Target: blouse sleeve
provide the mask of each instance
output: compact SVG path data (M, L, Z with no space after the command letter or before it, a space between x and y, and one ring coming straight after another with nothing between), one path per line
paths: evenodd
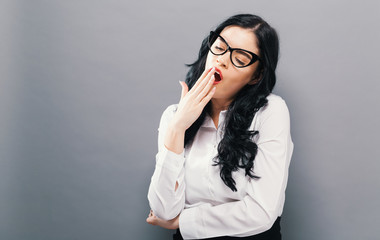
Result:
M184 157L184 153L178 154L168 150L164 145L164 138L168 124L174 115L176 109L176 105L171 105L166 109L162 115L158 131L158 152L156 156L156 164L149 188L148 195L148 200L151 208L156 216L162 219L167 220L173 219L181 212L184 207L185 201L184 165L185 158ZM175 191L176 182L178 182L178 189Z
M259 137L255 139L258 146L258 152L254 161L254 171L255 175L261 177L258 179L250 179L247 189L247 194L242 200L216 205L206 203L199 206L183 210L180 216L180 227L181 233L184 239L199 239L220 236L235 236L240 237L254 235L265 231L271 228L277 218L282 212L285 190L287 182L289 164L293 149L293 144L290 135L290 128L289 113L285 103L281 98L269 103L262 112L258 121L258 125L254 126L254 130L259 130Z

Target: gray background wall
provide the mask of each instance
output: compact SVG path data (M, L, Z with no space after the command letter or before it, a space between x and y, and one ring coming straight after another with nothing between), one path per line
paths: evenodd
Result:
M235 13L248 12L260 15L279 31L281 43L281 54L278 72L278 84L275 91L287 101L292 118L292 133L295 144L282 226L284 239L378 239L380 186L379 137L380 109L378 105L380 88L379 45L380 1L308 1L302 0L280 1L157 1L87 0L65 1L39 0L31 1L1 0L0 13L0 239L16 240L23 239L170 239L171 232L144 223L149 210L146 196L151 175L153 171L157 131L160 115L167 105L177 102L180 94L179 80L183 79L187 70L184 64L194 61L202 39L222 20Z

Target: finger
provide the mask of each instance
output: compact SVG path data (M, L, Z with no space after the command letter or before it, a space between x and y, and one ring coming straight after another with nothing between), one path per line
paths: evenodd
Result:
M186 83L182 81L180 81L180 82L182 89L181 93L181 97L180 99L182 100L184 96L188 93L188 87Z
M201 100L200 105L203 107L205 107L208 102L210 101L214 94L216 90L216 87L212 88L210 92Z
M210 72L213 68L210 68L206 70L205 68L205 70L199 78L192 88L193 89L197 88L198 86L202 81Z
M147 223L152 224L152 220L154 220L150 217L149 216L146 220Z
M153 216L151 216L147 218L146 221L148 223L153 225L157 225L157 218Z
M215 80L215 76L213 75L212 75L209 81L208 81L206 85L196 98L196 99L199 103L210 91L212 87Z
M156 221L147 219L146 222L152 225L157 225L158 223Z
M197 87L198 88L193 88L192 91L193 89L193 94L197 96L197 95L201 94L200 93L204 88L207 84L209 80L210 80L212 76L214 76L216 70L214 69L216 68L212 68L210 72L208 72L208 74L206 76L200 83Z
M211 70L213 68L208 68L210 69L205 69L202 74L198 79L196 83L194 84L193 88L198 86L199 84L206 76Z

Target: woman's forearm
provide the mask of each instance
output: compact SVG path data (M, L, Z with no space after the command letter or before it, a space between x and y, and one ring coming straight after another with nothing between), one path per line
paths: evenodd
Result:
M177 127L174 121L172 121L169 125L165 135L164 144L167 149L177 154L178 154L182 153L184 148L184 144L185 130L180 129L182 128Z

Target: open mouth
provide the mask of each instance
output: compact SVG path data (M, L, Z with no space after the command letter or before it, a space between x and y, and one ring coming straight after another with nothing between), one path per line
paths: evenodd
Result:
M215 79L214 84L214 85L219 83L222 79L222 76L218 69L217 68L214 74Z

